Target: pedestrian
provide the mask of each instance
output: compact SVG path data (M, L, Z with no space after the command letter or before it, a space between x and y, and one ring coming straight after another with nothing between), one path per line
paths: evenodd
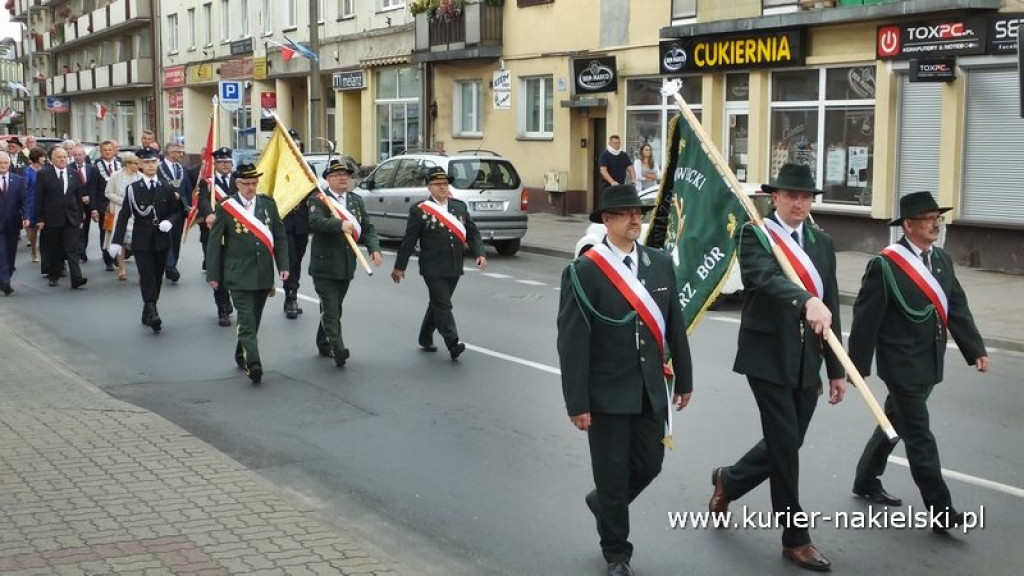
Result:
M668 413L669 394L663 367L670 356L676 383L672 401L677 411L688 405L692 390L692 367L686 331L672 262L664 253L637 244L643 214L654 207L643 205L632 185L615 185L603 190L599 207L590 216L591 222L604 223L608 231L604 240L568 266L562 274L557 341L566 409L573 425L588 434L595 489L586 494L585 501L596 520L601 547L609 576L629 576L633 547L629 540L629 505L660 473L664 452L663 440Z
M41 147L34 147L29 151L28 158L28 164L25 168L23 175L26 181L26 186L28 194L32 197L35 203L37 186L36 185L38 172L43 166L44 160L46 157L46 153ZM30 259L32 263L36 263L40 262L39 254L41 253L38 244L38 231L35 225L36 221L35 208L32 215L33 225L26 230L27 243L30 250Z
M194 183L181 163L184 153L182 146L173 142L168 142L164 148L164 157L159 164L158 175L162 182L169 184L176 194L186 214L191 208L192 192L194 188ZM176 222L171 232L171 243L165 267L165 274L168 279L176 283L180 278L180 273L177 268L183 235L184 221Z
M237 193L238 189L232 176L233 167L232 150L226 147L221 147L213 152L212 156L214 161L213 186L212 190L207 180L201 180L199 185L198 214L200 230L200 239L203 250L204 258L201 269L206 270L206 264L205 255L207 251L209 234L215 220L215 209L223 200ZM226 327L231 325L231 315L234 311L229 292L225 286L221 285L213 289L214 300L218 315L218 325Z
M661 171L654 156L652 147L650 143L644 142L640 149L638 157L634 163L635 185L638 193L642 193L644 189L660 184Z
M309 221L308 198L319 192L314 188L304 200L299 202L283 219L288 241L290 267L288 280L284 283L285 297L283 304L283 311L288 319L297 319L303 311L298 302L298 292L300 284L302 270L301 266L308 246L310 233ZM295 142L297 147L302 150L303 145L298 134L294 129L289 129L289 135Z
M122 161L117 155L117 147L113 141L108 139L101 142L99 146L101 156L94 163L97 175L96 185L93 191L94 195L98 200L97 208L101 216L113 212L107 208L107 197L106 192L108 183L115 173L122 169ZM106 225L106 220L101 220L100 233L100 243L103 248L101 251L106 270L115 271L115 263L106 250L109 245L109 239L112 227L108 230Z
M429 294L429 303L419 332L418 343L423 350L434 353L437 349L433 341L433 332L440 332L452 360L456 361L466 348L459 338L453 313L452 296L462 275L464 255L467 245L474 259L478 269L484 271L487 265L481 236L469 213L466 203L451 196L450 185L452 178L440 167L432 167L427 174L427 184L430 197L410 207L406 231L391 275L394 282L399 283L404 277L407 264L418 242L420 250L419 267Z
M83 206L82 235L80 257L81 263L86 263L88 259L87 252L91 223L96 222L100 231L100 242L102 246L102 226L99 221L99 215L106 213L105 198L101 185L105 186L105 182L101 182L97 168L88 160L83 146L76 144L72 149L71 155L72 161L69 166L69 170L76 172L82 184L82 200ZM111 265L109 271L114 270Z
M733 465L717 468L711 473L714 490L709 506L711 513L725 513L729 504L769 479L773 512L782 528L783 556L806 570L829 570L831 563L811 542L806 523L800 522L801 506L799 496L799 452L822 389L820 373L823 355L829 380L829 403L840 403L845 393L845 373L836 355L823 343L823 335L829 330L841 335L835 252L831 237L807 221L814 196L820 194L808 165L787 164L780 168L777 180L761 189L771 194L775 209L763 220L769 236L750 223L740 229L739 258L744 298L734 371L746 375L759 411L764 437ZM788 279L769 247L772 242L779 244L801 276L808 280L801 286Z
M18 175L22 175L24 168L27 164L27 158L22 154L23 144L19 138L15 136L7 139L7 150L11 164L10 171Z
M163 325L157 306L160 297L164 267L171 244L171 232L176 222L184 218L183 210L173 188L159 179L157 175L158 157L156 151L143 147L136 154L141 164L142 178L134 182L126 189L124 202L119 213L110 247L108 251L112 257L117 258L121 255L130 220L132 229L130 244L140 280L140 286L143 303L142 324L150 327L154 333L159 333Z
M51 164L40 169L36 182L36 226L40 233L40 244L44 253L42 265L50 287L56 287L60 277L64 275L65 261L71 278L71 289L79 289L87 283L87 279L83 276L79 265L82 223L84 211L82 200L84 189L77 172L68 168L68 152L62 146L56 146L49 151Z
M146 129L141 132L140 143L140 148L150 148L159 152L160 150L160 146L157 141L155 131L148 129Z
M107 215L103 221L110 221L114 223L106 236L105 243L103 247L105 256L110 257L109 250L117 220L123 205L127 189L142 177L139 170L140 161L137 155L127 151L120 159L121 170L115 171L107 181L104 191L104 195L107 201ZM122 252L111 259L115 261L119 281L127 281L127 276L124 261L126 255ZM129 234L126 229L125 237L126 241Z
M260 175L253 164L241 164L236 170L234 176L238 193L221 202L216 211L216 216L208 239L206 259L207 265L206 277L211 287L216 289L222 284L228 289L237 312L237 343L235 351L235 363L245 371L254 385L261 382L263 371L258 345L257 335L267 297L274 289L274 268L275 262L281 279L286 281L289 274L288 247L283 225L273 198L256 194Z
M942 381L947 337L951 333L965 360L980 372L987 372L991 362L968 305L967 297L956 277L953 261L948 254L935 245L941 231L942 215L952 208L940 207L929 191L910 193L901 198L899 217L889 224L902 227L903 237L869 261L855 303L849 343L851 360L863 376L869 375L873 356L877 350L876 369L889 391L883 408L904 444L912 476L920 491L925 505L939 521L931 526L935 532L943 533L962 524L964 515L954 507L949 489L943 478L936 441L930 429L927 401L938 383ZM884 490L880 480L890 454L895 446L881 429L876 428L865 447L857 467L853 488L855 494L870 502L898 506L903 502Z
M0 292L9 297L13 291L10 281L15 270L16 253L22 229L30 230L34 216L34 198L26 184L25 179L11 171L11 158L8 153L0 151Z
M621 150L621 140L619 136L614 134L608 138L608 146L601 154L599 158L599 171L601 178L600 184L603 188L609 186L629 183L636 180L633 165L629 154Z
M329 186L308 199L309 227L313 234L309 272L320 300L321 320L315 339L320 356L333 356L336 365L340 367L345 365L350 353L343 340L341 326L344 299L357 267L356 255L346 238L347 233L355 240L366 245L373 264L379 267L383 260L376 232L368 217L363 199L358 194L349 191L349 179L355 170L342 161L332 160L322 173Z

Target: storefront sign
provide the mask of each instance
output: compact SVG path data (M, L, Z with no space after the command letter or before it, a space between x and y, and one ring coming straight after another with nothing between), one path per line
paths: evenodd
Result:
M188 67L186 76L189 83L198 83L213 81L213 66L209 63L206 63Z
M253 77L253 58L243 58L239 59L225 61L220 64L220 79L248 79Z
M609 92L617 92L617 74L616 57L612 57L588 58L573 59L571 63L575 94L585 94Z
M47 111L54 113L68 113L70 109L70 105L69 100L55 97L47 97L45 103Z
M992 17L989 22L987 53L995 55L1011 55L1016 54L1018 42L1019 28L1024 21L1024 13L1001 13Z
M956 61L954 57L944 59L932 59L910 60L910 82L952 82L955 78Z
M962 18L943 21L881 26L877 29L876 46L876 54L879 59L905 59L984 54L986 47L985 41L987 26L986 22L979 18Z
M163 69L163 85L165 88L176 87L182 87L185 85L186 75L186 69L184 65L169 67Z
M661 42L659 46L659 66L662 74L676 74L696 72L709 72L734 69L748 69L770 67L800 66L804 64L805 54L804 29L789 29L782 31L770 31L736 35L723 35L683 38Z
M251 37L246 39L231 42L230 47L230 55L241 55L253 53L253 42Z
M253 57L253 79L258 80L267 79L267 60L265 56Z
M334 91L355 90L365 88L364 74L362 70L337 72L332 75L332 83Z
M497 110L511 109L511 75L509 71L505 69L501 69L494 72L492 84L493 102L493 108Z
M168 107L172 109L180 109L184 107L184 98L182 90L178 89L179 90L172 90L168 91Z
M266 109L277 109L277 97L276 92L263 92L260 94L261 108Z

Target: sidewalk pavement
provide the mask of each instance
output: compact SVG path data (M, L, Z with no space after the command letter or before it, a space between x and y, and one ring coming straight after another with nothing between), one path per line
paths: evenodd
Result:
M342 530L318 520L262 478L184 430L150 412L115 399L20 337L14 315L0 309L0 486L0 574L22 576L83 575L261 575L396 574L397 567Z
M1008 274L963 266L957 266L957 276L966 293L975 320L988 348L1024 352L1024 297L1024 276ZM590 222L584 214L561 216L545 213L530 213L528 231L522 242L521 250L570 259L576 243L583 235ZM863 273L872 254L847 251L837 253L837 277L843 305L852 305L858 291Z

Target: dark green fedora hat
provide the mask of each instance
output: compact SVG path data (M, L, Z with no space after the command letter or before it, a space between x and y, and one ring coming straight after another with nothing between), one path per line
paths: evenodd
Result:
M802 164L786 163L780 169L776 179L769 184L762 184L762 190L767 193L771 193L781 190L789 190L803 192L809 192L815 195L822 194L822 190L816 187L816 183L811 173L811 169L808 165Z
M598 208L591 213L589 217L590 221L596 223L602 223L601 216L605 211L613 211L617 209L630 208L639 208L645 213L653 209L655 206L645 206L642 202L633 184L618 184L620 185L609 186L603 190Z
M935 199L929 191L918 191L906 195L900 198L900 205L899 217L889 222L889 226L897 226L901 225L904 219L913 217L925 212L933 211L937 211L941 214L952 210L952 207L939 207Z

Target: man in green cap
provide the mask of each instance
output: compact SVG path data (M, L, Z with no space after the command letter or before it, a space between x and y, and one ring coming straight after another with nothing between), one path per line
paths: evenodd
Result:
M322 174L329 187L312 195L306 200L309 211L309 225L312 235L309 275L313 278L314 287L320 299L321 320L315 339L320 356L332 356L338 367L344 366L351 353L344 343L341 331L341 319L344 299L357 267L356 256L346 237L350 234L355 241L366 245L374 265L379 267L383 260L374 225L369 221L363 199L357 194L348 190L350 177L355 170L340 160L332 160Z
M599 208L590 215L590 221L606 225L607 237L564 269L561 285L557 343L566 409L572 425L588 434L595 487L584 500L595 517L608 576L630 576L633 546L629 541L629 505L661 471L671 386L667 385L665 363L670 361L676 382L671 400L678 411L688 404L692 390L692 368L684 318L673 266L667 254L638 244L643 214L654 207L643 205L632 183L604 188Z
M258 348L257 335L267 297L274 289L274 269L275 263L282 281L288 278L288 250L284 227L273 199L256 193L260 174L252 164L242 164L236 170L234 179L239 193L229 197L218 205L214 222L208 239L206 259L207 263L207 280L214 291L222 284L228 289L237 313L237 330L238 340L235 353L236 364L245 371L254 384L260 384L263 372Z
M965 360L980 372L987 372L990 364L984 344L968 306L967 298L956 277L952 258L935 245L941 231L942 214L952 208L939 207L929 191L910 193L900 199L900 217L890 222L890 226L901 226L903 237L869 262L855 304L849 343L849 356L862 375L868 376L876 349L878 374L889 389L884 411L905 445L912 475L925 503L936 519L932 530L943 533L962 524L964 515L953 508L950 492L942 476L936 441L930 430L927 401L935 386L942 381L947 337L951 333ZM857 468L852 492L869 502L897 506L903 502L884 490L880 481L890 454L895 446L877 426L864 449Z
M773 510L782 528L783 556L803 568L818 571L830 570L831 562L812 544L806 522L799 522L803 510L799 500L799 451L821 392L821 365L824 357L830 386L829 403L840 403L845 393L845 373L838 359L821 339L828 329L841 335L835 252L831 237L807 222L814 196L820 194L807 164L786 164L780 168L777 180L761 188L771 195L776 209L764 219L764 230L748 223L739 231L739 263L745 292L734 371L746 375L761 416L763 438L733 465L715 469L712 474L714 489L708 508L714 513L726 513L730 500L736 500L769 479ZM771 244L778 244L803 281L800 286L787 277L773 254Z
M463 272L464 255L467 244L480 271L485 270L487 262L481 237L465 203L452 197L449 186L452 180L442 167L433 167L427 173L427 184L430 198L411 207L402 244L398 252L392 276L393 282L398 283L404 278L404 272L417 243L420 247L419 267L428 289L430 300L419 332L418 343L423 350L433 352L437 350L432 339L435 330L442 335L452 361L456 361L465 349L465 344L460 341L452 311L451 297Z

